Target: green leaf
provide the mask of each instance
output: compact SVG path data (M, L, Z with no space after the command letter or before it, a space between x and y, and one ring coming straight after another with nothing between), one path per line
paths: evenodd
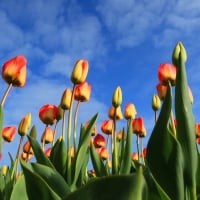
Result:
M61 197L63 197L70 193L70 190L68 185L62 176L55 170L47 166L36 163L32 163L31 165L34 172L40 176L48 185L55 193Z
M196 182L197 194L200 195L200 155L198 152L198 167L196 177Z
M88 147L91 135L92 130L97 119L98 115L97 113L90 121L90 122L87 128L86 128L84 136L80 142L80 144L76 154L75 153L74 161L72 165L72 169L73 183L72 185L76 185L76 182L78 178L80 172L85 158L86 158L86 154Z
M143 175L142 169L139 169L135 174L127 175L110 176L92 179L92 181L90 182L85 186L72 193L68 196L63 199L66 200L81 200L85 199L90 200L109 200L113 199L118 200L147 200L148 196L147 192L148 192L146 183L145 179Z
M55 144L52 148L50 156L50 159L54 166L60 174L64 177L66 172L67 156L67 148L66 148L64 140L61 138L62 139L58 139Z
M175 109L177 125L177 138L180 143L184 157L183 156L184 172L184 181L187 187L191 188L191 196L192 199L196 198L192 191L193 190L192 188L196 188L196 175L198 163L198 154L196 145L195 126L195 122L194 117L192 111L192 107L191 102L189 97L188 86L187 77L185 67L185 63L183 60L182 55L180 52L179 59L179 63L176 77L175 98Z
M21 161L21 165L23 170L24 175L26 184L26 189L28 197L29 200L33 200L37 199L48 200L50 199L55 200L61 200L61 198L52 190L44 179L40 176L31 170L25 162Z
M132 123L132 119L129 124L127 132L127 136L125 148L122 160L122 162L120 170L120 174L126 174L130 173L131 168L131 164L132 158L131 159L132 151Z
M31 137L32 136L27 135L28 139L30 142L32 148L34 152L35 157L38 163L54 168L53 164L51 162L48 158L44 153L36 139Z
M170 132L168 128L168 123L172 105L172 99L171 88L169 84L168 86L167 93L161 109L159 117L148 142L147 147L147 153L146 158L147 164L156 180L168 195L171 199L182 200L184 199L184 187L183 183L184 183L183 177L182 154L180 144Z
M103 176L107 176L108 174L106 167L104 164L104 163L100 156L96 151L93 143L91 143L90 148L90 152L92 163L95 173L96 176L99 177Z
M23 200L28 200L28 197L26 191L25 187L26 189L25 179L23 175L21 175L18 179L15 185L14 186L11 196L10 200L14 200L18 199Z

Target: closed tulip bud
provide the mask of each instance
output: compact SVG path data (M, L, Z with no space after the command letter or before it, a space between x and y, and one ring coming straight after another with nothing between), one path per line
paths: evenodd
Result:
M121 105L122 101L122 92L120 87L118 86L115 90L113 94L112 100L112 104L115 108Z
M28 142L27 140L23 146L23 152L30 154L34 154L33 150L29 141Z
M139 160L138 155L138 154L139 153L133 152L131 158L132 156L132 160L138 161Z
M2 171L2 175L5 176L6 176L8 169L9 168L5 165L3 165L1 171Z
M136 109L134 105L135 104L129 103L127 105L126 103L124 114L125 119L127 119L127 120L132 118L133 119L134 119L137 113Z
M132 123L132 125L133 133L134 133L140 137L145 137L146 135L146 130L144 125L143 118L141 117L137 118L135 118Z
M123 119L123 115L121 109L121 107L119 106L116 108L113 106L112 105L109 111L108 116L110 119L114 119L116 116L116 120L122 120Z
M12 84L15 87L23 87L25 85L26 81L26 74L27 72L26 67L27 61L25 57L19 55L9 60L3 64L2 71L2 77L8 84Z
M121 130L117 133L117 137L116 137L118 141L121 141L122 139L123 136L123 140L126 140L126 135L124 131L125 130Z
M60 107L62 106L58 106L58 113L56 119L58 121L62 119L63 117L64 112L62 108Z
M158 95L153 95L152 100L152 109L155 111L159 110L161 105L160 99Z
M27 152L22 152L21 155L21 159L27 161L31 160L31 159L33 156L33 154L25 153Z
M169 81L170 81L172 86L175 85L176 79L176 67L173 65L169 63L163 63L159 65L158 72L158 78L161 83L165 84Z
M2 131L2 136L4 140L4 141L8 142L12 142L16 133L17 129L15 126L6 126L8 127L4 127Z
M103 147L105 146L106 142L106 141L103 135L99 134L97 134L94 138L93 143L96 148Z
M76 86L75 91L74 99L78 101L84 102L89 101L91 93L91 86L88 82L84 82Z
M72 93L71 89L69 89L67 88L63 93L60 104L60 107L64 110L68 110L70 108L71 98L72 97Z
M22 136L26 135L31 124L31 113L28 113L20 122L18 128L18 132L20 136Z
M92 130L91 135L92 136L96 135L97 131L97 129L96 125L94 125ZM85 130L88 126L90 122L91 121L87 121L84 126L85 128Z
M185 48L181 42L178 42L175 47L172 54L172 61L175 66L178 66L179 60L179 56L181 52L181 54L184 62L188 61L187 60L187 53Z
M44 141L45 144L52 143L52 141L53 143L54 133L51 127L46 127L41 137L41 142L43 143Z
M100 147L102 148L98 148L96 149L100 156L102 160L107 160L109 157L108 149L104 147Z
M158 85L157 83L156 90L157 88L157 93L160 99L160 100L164 100L165 97L167 92L167 86L162 84L163 83L159 83Z
M113 121L111 120L106 120L102 122L101 127L101 131L106 134L108 135L112 135L113 127Z
M72 83L77 84L79 84L85 81L87 76L88 72L89 65L87 60L81 60L83 59L79 60L78 60L75 65L72 72L71 77L71 79Z
M196 123L195 126L195 133L197 138L200 138L200 123Z
M42 122L47 125L53 125L55 122L58 115L58 107L52 104L48 104L43 106L42 106L39 111L39 117Z

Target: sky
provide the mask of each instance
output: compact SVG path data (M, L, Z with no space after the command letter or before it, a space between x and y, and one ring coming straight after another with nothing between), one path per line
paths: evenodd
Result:
M86 59L89 63L89 69L87 80L92 86L92 91L90 101L86 103L82 103L79 112L78 123L84 123L98 112L97 129L101 134L100 123L108 118L107 114L112 102L112 95L117 86L121 87L123 96L122 111L127 103L133 103L137 111L137 117L143 117L147 133L144 143L146 145L154 125L154 114L151 108L151 100L156 91L156 86L158 82L157 73L159 64L167 62L171 63L172 52L177 42L181 41L187 50L188 58L186 65L188 77L188 82L194 97L193 109L196 122L200 122L200 96L199 89L200 81L199 76L200 54L200 5L199 0L143 0L139 1L133 0L47 0L36 0L32 1L22 0L0 0L0 65L16 55L23 55L28 59L27 67L28 71L26 87L20 88L13 88L5 104L4 126L13 125L17 126L22 118L28 113L32 113L32 125L36 125L39 141L45 125L39 120L38 113L40 107L46 104L53 104L58 105L63 92L67 88L72 88L70 76L75 63L78 59ZM19 142L19 136L16 136L13 143L4 143L3 152L4 156L1 162L8 162L8 152L15 156L17 146ZM0 78L1 96L8 85ZM117 124L118 129L126 125L124 119ZM133 138L133 145L136 145Z

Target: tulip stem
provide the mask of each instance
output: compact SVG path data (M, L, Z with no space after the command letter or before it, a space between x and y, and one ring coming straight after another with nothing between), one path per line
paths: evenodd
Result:
M57 119L54 129L53 136L52 147L54 145L55 141L55 137L57 130L58 126L58 122L59 122Z
M63 114L62 125L62 139L65 140L65 130L66 116L66 110L63 110Z
M76 130L77 122L78 112L80 105L80 101L78 101L76 107L74 117L74 127L73 132L74 130L73 134L74 132L74 151L76 154Z
M1 105L4 106L5 101L12 87L12 83L10 83L7 88L5 92L1 101Z
M140 150L139 146L140 142L139 138L139 134L137 134L137 139L136 144L137 142L137 148L138 160L140 163Z
M176 138L176 128L175 127L173 113L171 109L170 116L170 117L172 128L173 133Z

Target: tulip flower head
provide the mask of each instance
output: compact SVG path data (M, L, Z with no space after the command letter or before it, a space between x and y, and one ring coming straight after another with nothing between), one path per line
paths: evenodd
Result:
M106 142L106 141L103 135L99 134L97 134L94 138L93 143L96 148L103 147L105 146Z
M102 148L97 148L96 150L99 154L102 160L107 160L109 157L108 149L104 147L100 147Z
M23 152L30 154L34 154L33 150L29 141L26 141L23 146Z
M152 100L152 109L155 111L159 110L161 105L160 99L158 95L154 94L156 95L153 95Z
M43 143L44 141L45 144L52 143L52 141L53 143L54 133L51 127L46 127L41 137L41 142Z
M176 79L176 67L173 65L169 63L164 63L160 64L160 65L158 69L158 78L161 83L165 84L169 81L170 81L172 86L175 85Z
M47 157L51 157L50 156L52 148L51 147L45 150L45 154Z
M115 116L116 118L116 120L122 120L123 119L123 115L121 109L121 108L119 105L116 109L114 106L111 106L110 111L109 109L108 116L109 118L114 120Z
M31 113L29 113L23 118L22 119L19 124L18 128L18 132L20 136L22 136L26 135L31 124Z
M42 106L39 111L39 117L42 122L47 125L53 125L57 118L58 114L58 107L52 104L48 104L43 106Z
M87 82L83 82L76 86L75 91L74 99L78 101L84 102L89 101L91 93L91 85Z
M115 90L113 94L112 101L112 105L116 108L121 105L122 101L122 91L120 87L118 86Z
M4 140L4 141L8 142L12 142L16 134L17 128L14 126L6 126L8 127L4 127L2 131L2 136Z
M27 61L25 57L19 55L9 60L3 64L2 71L2 77L8 84L12 84L15 87L23 87L25 85L26 81L27 71L26 67Z
M125 105L125 109L124 114L125 119L127 119L127 120L132 118L133 119L134 119L137 113L136 109L134 105L135 104L129 103Z
M123 136L123 140L126 140L126 136L127 137L124 131L125 130L120 130L119 132L118 130L117 136L118 137L116 137L118 141L121 141Z
M21 159L27 161L31 160L31 159L33 156L33 154L25 153L27 152L22 152L21 155Z
M68 110L70 108L71 98L72 97L72 93L71 89L67 88L63 93L60 104L60 107L64 110Z
M111 120L104 120L101 125L101 131L106 134L108 135L112 135L113 127L113 121Z
M196 138L200 138L200 123L196 123L195 126L195 130Z
M83 59L79 60L78 60L75 65L72 72L71 77L71 79L72 83L77 84L83 83L85 80L87 76L88 72L89 65L87 60L81 60Z
M134 133L140 137L145 137L146 135L146 130L144 124L143 118L141 117L137 118L135 118L132 123L133 133Z
M160 99L160 100L164 100L165 97L167 92L167 86L161 83L159 83L158 85L157 83L156 90L157 88L157 93Z

